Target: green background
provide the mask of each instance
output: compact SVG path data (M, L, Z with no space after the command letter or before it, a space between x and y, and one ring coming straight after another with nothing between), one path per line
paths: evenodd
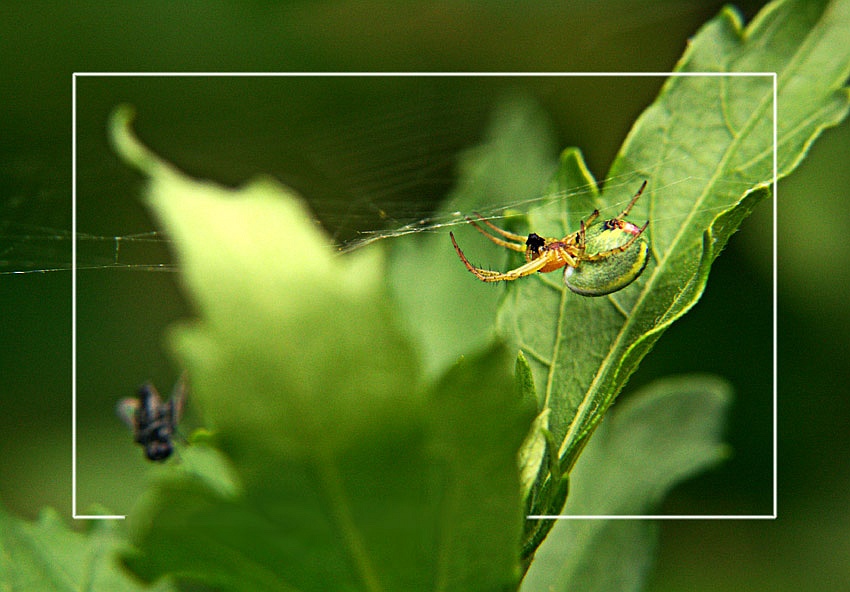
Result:
M70 244L64 240L14 242L1 238L33 226L56 233L70 227L72 71L168 71L413 70L436 71L669 71L698 27L718 11L722 3L670 2L538 3L534 9L506 3L213 3L125 5L78 3L73 8L38 2L0 7L1 103L0 146L0 257L6 270L68 265ZM188 172L235 185L260 172L272 174L304 193L320 221L342 242L356 237L357 231L396 226L423 216L451 186L457 152L478 142L496 99L519 88L541 102L555 122L559 146L580 146L594 174L601 179L635 117L652 101L664 79L611 77L542 79L246 79L78 78L78 229L99 236L125 235L154 228L136 199L141 180L110 154L105 135L106 115L121 100L138 108L137 131L147 143ZM839 205L849 181L850 127L846 124L821 136L799 170L779 185L779 521L666 521L661 524L661 551L649 590L833 589L847 578L846 364L848 316L843 305L848 243L840 230L848 216ZM722 468L679 487L658 513L767 514L772 510L771 390L772 354L772 201L756 209L713 268L705 295L695 309L668 331L631 380L626 393L658 376L687 371L715 372L731 382L737 393L728 435L735 454ZM185 313L173 273L99 269L80 272L78 283L79 512L99 502L122 514L142 490L147 466L113 413L114 402L147 378L167 391L177 374L162 349L162 329ZM2 405L0 453L0 500L12 510L31 517L45 504L71 514L70 272L0 276ZM168 261L162 243L122 245L121 261ZM83 241L81 259L93 266L110 262L113 244ZM749 3L742 8L748 20L762 3Z

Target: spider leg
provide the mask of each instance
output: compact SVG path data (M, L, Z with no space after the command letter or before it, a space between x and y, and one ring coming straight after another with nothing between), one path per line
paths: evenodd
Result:
M526 244L527 237L508 232L496 226L476 213L476 215L481 222L502 236L513 241L518 241L520 244L503 240L489 233L474 221L468 217L466 219L472 226L491 241L501 246L517 251L522 252L526 251Z
M474 221L468 218L467 219L472 226L492 242L498 245L515 251L524 252L526 251L526 245L519 245L512 242L506 241L492 235L480 226Z
M520 242L524 244L528 236L520 235L516 234L505 230L495 225L491 222L480 215L479 213L475 212L476 217L482 222L496 232L502 236L509 239Z
M589 224L592 223L599 214L598 209L593 212L586 222L584 220L580 221L580 229L572 235L569 235L574 238L574 242L579 254L583 257L585 251L586 241L586 231Z
M647 184L647 180L645 180L641 186L638 191L633 197L628 205L623 212L618 215L616 219L621 219L628 215L634 205L639 198L642 194Z
M595 209L587 219L588 220L582 221L582 226L584 227L589 226L597 219L600 214L598 209Z
M550 262L549 257L543 256L528 262L526 264L504 273L477 268L470 263L458 245L451 231L450 236L453 245L459 257L469 271L482 281L487 282L510 281L535 273L544 267Z

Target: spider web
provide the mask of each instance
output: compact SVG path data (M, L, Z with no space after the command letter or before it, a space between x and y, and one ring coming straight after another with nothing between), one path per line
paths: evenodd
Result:
M305 197L319 224L324 227L341 254L376 243L422 232L447 234L452 227L464 224L472 212L439 213L439 204L457 182L456 166L461 153L480 142L489 120L492 101L482 101L480 91L397 105L389 111L348 120L319 121L309 135L296 138L299 156L293 168L270 171L263 169L244 176L224 170L233 182L268 171ZM111 222L99 219L99 209L85 215L88 192L78 186L77 269L81 271L122 270L149 272L173 272L178 269L170 254L170 239L148 219L139 201L131 196L141 194L138 185L115 189L114 172L98 162L103 156L83 158L77 177L93 179L124 197L109 200L135 212ZM14 193L0 204L0 275L60 273L71 270L71 203L50 177L36 191ZM541 194L528 199L497 202L474 213L497 223L510 211L529 213L551 199L572 199L593 190L587 187L559 196ZM624 195L630 195L636 178L632 174L599 182L607 189L625 186ZM616 216L627 201L600 212L603 218ZM206 172L188 172L197 177L217 178L216 168ZM651 191L662 194L666 187L650 187ZM56 220L58 211L61 225L41 222ZM184 168L180 158L173 158L178 167ZM4 167L13 170L13 162Z
M174 156L169 159L190 175L236 186L260 174L272 175L301 194L336 246L345 251L356 244L364 231L373 240L380 231L390 236L394 227L403 228L427 217L454 182L455 157L462 149L474 143L487 118L486 106L473 95L453 96L448 109L445 97L420 97L378 113L304 117L300 128L275 127L282 139L248 138L229 150L207 149L200 138L190 150L201 155L194 159ZM142 189L125 166L118 161L103 142L103 126L109 115L109 109L81 117L97 121L78 124L77 193L77 270L126 270L152 272L175 272L168 237L156 228L138 199ZM66 179L60 179L51 163L60 160L62 155L42 153L0 161L0 175L6 176L7 190L0 199L0 275L55 273L71 270L71 201ZM256 152L248 149L253 141L259 146L282 144L281 153L264 161L233 165L233 161L256 159ZM251 125L241 113L231 121L221 122L221 135L235 135L234 127ZM186 133L179 122L174 132L178 137ZM164 143L150 140L154 149ZM146 122L140 114L140 128Z
M328 214L326 218L316 218L317 222L325 226L340 253L349 253L376 243L419 233L447 233L454 227L465 224L473 212L457 211L441 215L433 214L433 204L424 204L418 209L405 199L392 205L377 199L362 201L358 209L350 208L347 212ZM119 270L150 272L177 272L178 267L171 257L170 239L159 230L145 230L136 233L105 235L77 232L77 267L78 271ZM35 225L3 219L0 223L0 275L41 274L71 271L71 229ZM545 200L553 199L550 194L533 198L502 203L473 213L496 223L512 211L531 212ZM629 200L624 200L601 211L601 218L614 217ZM591 188L583 188L555 198L567 199L591 192ZM605 181L608 187L628 184L614 179ZM656 187L653 191L662 192L666 187ZM308 202L312 207L323 205ZM656 217L650 223L661 219ZM634 184L630 177L628 183Z
M447 233L454 227L465 224L473 212L457 211L441 215L433 214L433 204L424 204L418 210L405 200L392 204L377 200L361 202L360 208L341 213L332 213L315 219L327 229L340 253L348 253L378 242L391 240L418 233ZM105 235L77 232L77 269L81 271L106 270L123 270L149 272L174 272L179 270L170 253L170 240L162 231L145 230L137 233ZM34 225L3 219L0 223L0 275L38 274L64 272L71 270L71 244L73 236L70 229ZM529 212L546 200L552 199L552 195L542 195L530 199L506 202L473 213L496 223L512 211ZM629 200L623 200L601 211L601 218L614 217ZM591 192L590 187L559 196L555 199L567 199ZM605 184L609 187L628 184L610 178ZM668 186L652 188L661 193ZM312 207L323 205L308 202ZM650 223L661 219L656 217ZM634 184L630 177L628 183Z

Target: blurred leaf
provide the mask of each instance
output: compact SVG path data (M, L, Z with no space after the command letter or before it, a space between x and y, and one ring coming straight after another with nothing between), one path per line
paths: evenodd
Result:
M521 482L523 499L527 498L537 481L543 461L546 456L547 448L548 418L551 411L547 408L540 412L533 422L519 453L520 478ZM536 405L536 394L530 367L521 351L518 356L515 368L515 378L520 397L531 405Z
M188 179L140 145L129 130L129 113L119 110L112 128L122 156L152 179L147 200L173 241L186 287L199 318L176 327L170 336L176 355L188 370L195 403L203 410L228 461L222 478L210 474L220 459L194 463L192 469L163 479L130 523L139 551L126 556L127 563L146 580L170 573L179 578L202 581L224 590L495 590L515 588L519 575L518 553L522 522L517 453L533 417L533 405L510 388L512 357L498 344L453 366L435 385L422 382L410 345L396 326L385 291L380 250L365 248L347 257L336 254L292 192L267 179L235 191Z
M640 515L652 511L671 488L679 482L715 464L726 456L727 450L722 441L724 417L731 400L730 389L725 382L710 376L684 376L655 381L613 410L589 444L571 475L571 490L565 514L579 516ZM570 519L558 521L536 554L521 589L532 591L542 590L599 592L640 590L654 558L657 527L651 520Z
M164 582L155 587L144 586L133 579L121 568L115 554L123 542L113 521L96 521L86 533L75 532L67 528L54 509L44 509L36 522L30 523L8 515L0 508L0 590L7 592L76 592L80 590L112 592L116 590L129 591L164 591L174 589Z
M499 314L501 333L526 356L534 374L541 409L551 408L550 429L560 446L559 454L566 472L576 460L587 439L628 378L665 329L694 305L704 290L711 264L733 233L758 202L768 196L772 176L772 78L764 76L670 77L655 103L637 120L612 167L603 197L596 194L595 185L577 150L565 150L549 199L529 213L529 227L541 235L561 237L575 231L592 208L617 213L646 178L649 182L645 193L630 215L638 223L648 219L652 259L642 277L627 288L603 298L583 298L570 293L555 274L510 283ZM850 1L814 5L793 0L771 4L743 31L736 13L727 8L696 35L676 69L681 72L778 72L779 136L779 176L788 175L821 130L840 121L847 112L848 94L843 86L850 71L850 45L846 41L850 23ZM558 513L559 507L537 507L533 513Z
M502 294L494 285L470 287L470 276L457 259L446 234L429 232L409 235L393 240L388 275L394 301L401 312L405 327L416 342L427 374L438 374L468 352L477 350L494 340L493 320ZM463 224L463 215L475 210L491 215L495 204L522 203L540 196L557 167L556 148L549 120L538 104L525 97L511 96L503 99L493 116L487 136L481 144L462 155L459 165L460 172L457 186L435 214L434 221L440 225ZM487 242L479 255L496 266L505 262L504 251Z

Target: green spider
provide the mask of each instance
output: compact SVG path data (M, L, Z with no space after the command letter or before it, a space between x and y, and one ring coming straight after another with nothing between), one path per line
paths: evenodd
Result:
M466 268L479 279L486 282L513 281L537 272L546 273L564 268L564 280L567 287L575 293L586 296L602 296L623 289L639 277L647 265L649 257L649 246L642 236L649 222L640 227L624 219L646 188L645 180L623 212L616 217L597 224L592 224L599 216L599 211L595 210L586 221L582 221L579 230L560 239L543 237L533 232L526 237L499 228L479 215L477 219L498 235L492 234L468 217L468 222L490 240L498 245L515 251L524 252L526 263L505 273L477 268L471 264L458 245L452 232L450 236L455 250Z

